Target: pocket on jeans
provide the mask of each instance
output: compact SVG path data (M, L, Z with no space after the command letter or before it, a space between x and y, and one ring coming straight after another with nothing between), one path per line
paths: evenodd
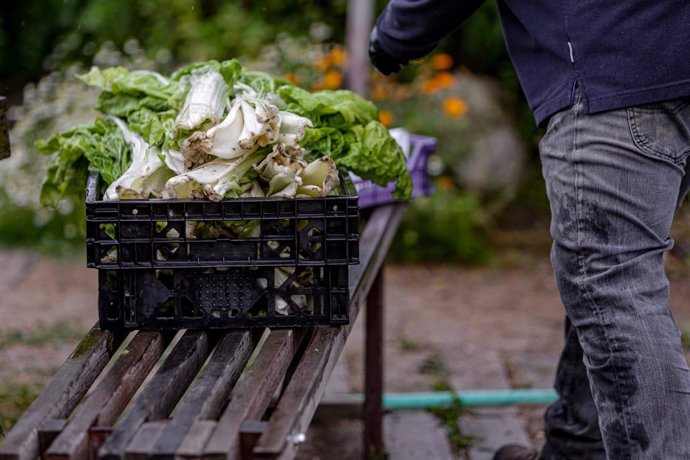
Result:
M690 98L682 98L659 103L645 105L628 108L627 113L630 130L634 143L641 152L677 164L683 163L690 154Z

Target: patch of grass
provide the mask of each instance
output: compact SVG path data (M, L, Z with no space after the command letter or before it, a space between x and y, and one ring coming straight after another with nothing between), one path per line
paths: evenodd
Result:
M439 376L440 377L448 375L448 370L446 366L441 358L437 353L433 353L424 360L420 366L419 371L422 374Z
M5 432L6 434L40 393L41 387L35 384L21 384L10 382L0 383L0 433Z
M403 335L400 339L399 345L401 350L404 351L410 352L417 351L420 349L420 345L415 341L414 340L404 336Z
M437 392L450 392L454 391L452 387L449 382L445 379L437 379L432 385L432 391Z
M428 412L437 417L440 421L442 426L446 432L448 440L455 455L459 456L476 442L477 438L469 435L463 434L458 421L461 416L467 413L467 411L460 400L455 393L450 404L440 407L429 408ZM450 388L450 390L434 390L437 391L450 391L456 393L446 381L442 388ZM442 387L439 383L438 387Z
M35 330L29 331L14 329L0 332L0 350L12 345L21 344L32 346L37 346L51 344L56 344L72 340L80 339L84 335L84 331L79 327L75 321L66 320L62 320L52 325L39 324Z

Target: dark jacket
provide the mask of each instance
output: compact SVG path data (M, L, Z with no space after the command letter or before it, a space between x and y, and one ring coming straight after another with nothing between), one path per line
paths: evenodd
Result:
M545 121L551 114L571 105L575 84L581 89L586 112L590 113L655 102L690 95L690 0L497 0L508 49L530 106L538 123ZM419 58L431 52L442 38L458 26L480 6L484 0L391 0L379 19L377 27L381 47L395 57L409 59Z

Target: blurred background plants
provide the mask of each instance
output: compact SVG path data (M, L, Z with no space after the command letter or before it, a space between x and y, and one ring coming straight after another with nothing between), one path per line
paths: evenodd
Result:
M344 44L347 1L302 0L288 3L276 0L172 0L10 0L0 5L0 94L7 95L14 106L10 114L13 157L0 164L0 245L20 245L68 255L83 247L83 204L63 203L55 211L38 207L38 192L47 161L33 150L33 141L92 118L95 93L72 77L92 65L146 68L168 73L183 62L238 57L248 66L278 75L311 90L341 88L346 86L347 60ZM414 201L408 208L391 256L402 261L437 261L481 264L491 260L493 235L507 226L530 225L548 215L535 149L540 134L521 95L517 79L504 46L495 4L488 1L467 23L443 42L432 56L410 65L399 75L389 78L371 71L369 97L379 106L381 122L389 126L403 126L411 132L438 138L438 154L431 158L430 171L436 190L431 197ZM387 3L377 0L377 13ZM516 214L530 216L526 219L515 218Z

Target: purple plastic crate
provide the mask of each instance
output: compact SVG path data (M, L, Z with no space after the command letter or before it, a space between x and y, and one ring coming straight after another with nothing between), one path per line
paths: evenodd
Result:
M429 195L433 189L427 171L428 159L436 150L436 139L431 137L415 135L409 135L410 152L407 158L407 164L413 184L412 197L425 196ZM365 180L353 175L352 178L359 197L359 207L364 208L376 206L397 201L392 196L392 192L395 187L395 183L390 183L387 187L383 187L373 184L370 180Z

